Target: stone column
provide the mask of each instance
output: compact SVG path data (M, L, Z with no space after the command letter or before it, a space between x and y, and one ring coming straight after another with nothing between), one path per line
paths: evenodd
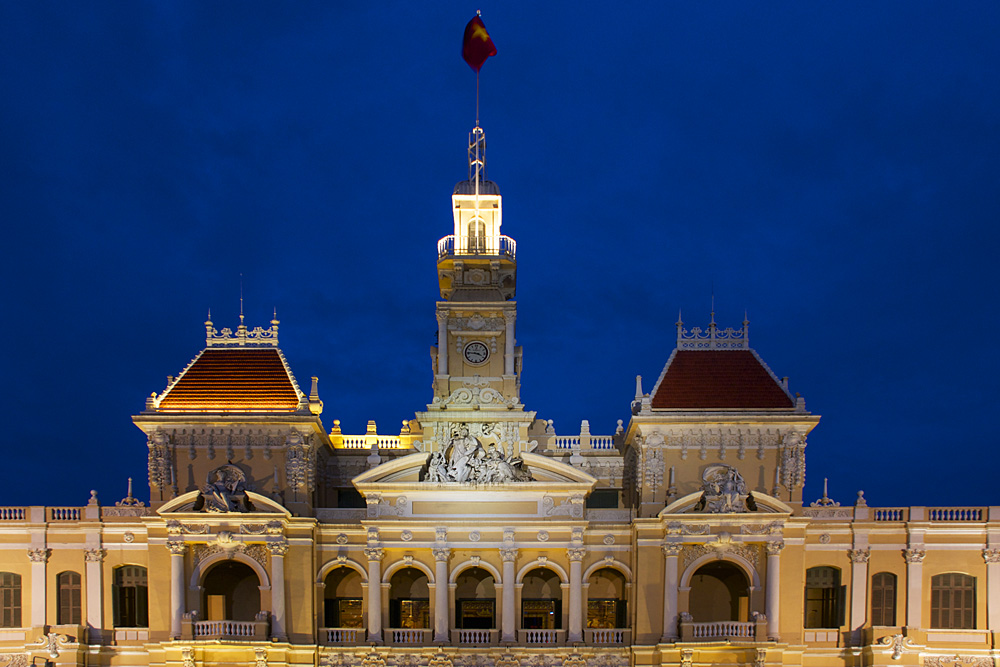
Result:
M505 354L504 359L505 365L504 375L514 375L514 358L515 338L514 333L515 329L514 325L516 317L516 313L512 311L508 311L504 313L505 325Z
M516 642L516 637L515 582L515 562L518 552L517 548L501 548L500 552L503 563L502 578L501 632L501 642Z
M663 629L662 642L672 642L678 640L678 594L679 580L678 567L679 555L682 548L682 544L674 542L663 543L661 548L665 558L663 594Z
M368 560L368 635L367 642L382 644L382 614L381 561L384 555L384 550L380 547L369 547L363 550Z
M922 562L926 554L925 549L915 548L904 549L904 555L907 565L907 594L906 627L922 628Z
M289 547L287 540L282 540L266 543L271 555L271 584L272 604L271 635L273 640L283 641L287 639L285 628L285 591L284 568L284 557Z
M767 560L765 602L765 614L767 618L767 629L768 639L778 641L780 630L780 553L784 546L784 541L766 542Z
M567 550L570 566L569 615L568 642L583 642L582 605L582 561L586 552L584 548L571 548Z
M166 547L170 551L171 575L171 595L170 599L171 611L171 620L170 639L180 639L185 599L184 572L184 556L187 546L179 540L167 540Z
M28 550L28 557L31 562L31 627L37 627L46 625L46 564L51 552L46 548L36 548Z
M103 603L102 564L107 552L102 548L85 549L85 565L87 612L86 621L88 636L88 643L95 644L100 642L103 623Z
M451 551L447 548L437 548L431 549L435 560L435 598L434 631L433 641L446 643L450 642L450 631L448 593L449 589L448 574L448 561Z
M447 321L448 313L446 310L437 310L436 314L439 327L438 336L438 367L437 371L438 375L448 375L448 351Z
M993 632L1000 632L1000 548L987 547L983 552L983 556L986 563L987 575L987 629Z
M851 611L850 622L850 630L858 631L866 622L867 598L868 564L870 553L870 548L848 550L852 564Z

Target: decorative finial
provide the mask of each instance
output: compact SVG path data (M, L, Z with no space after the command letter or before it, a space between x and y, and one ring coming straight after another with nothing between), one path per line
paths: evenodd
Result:
M241 271L240 276L240 320L241 326L244 322L243 297L243 275Z
M481 17L481 10L477 9L477 16L480 17Z

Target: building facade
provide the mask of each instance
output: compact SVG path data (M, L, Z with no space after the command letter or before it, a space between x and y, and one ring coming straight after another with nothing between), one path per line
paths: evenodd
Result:
M478 125L469 136L469 176L453 189L453 232L438 242L438 345L432 349L433 391L428 404L389 436L370 422L366 434L343 434L337 421L324 426L316 377L304 392L278 346L278 327L221 329L206 321L206 347L132 418L147 440L150 502L129 496L113 506L101 505L95 495L85 507L0 507L0 665L332 665L348 667L624 667L628 665L994 665L1000 618L1000 507L868 507L861 493L853 507L802 498L807 437L820 421L750 347L748 322L737 328L688 328L678 321L676 347L647 393L641 378L615 433L561 434L520 400L521 350L516 341L517 244L501 233L502 201L498 186L485 178L485 137Z

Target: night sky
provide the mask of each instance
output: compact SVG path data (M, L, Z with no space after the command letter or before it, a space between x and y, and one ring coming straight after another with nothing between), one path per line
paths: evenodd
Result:
M430 346L435 343L436 241L451 232L450 196L454 182L466 178L465 145L475 118L475 75L459 56L463 28L478 7L499 51L482 70L481 117L488 139L488 173L504 194L504 232L518 240L518 341L524 348L523 402L564 434L578 433L581 418L603 435L628 418L637 373L650 391L674 345L678 310L689 327L707 325L714 291L716 321L736 328L748 312L752 346L822 420L808 440L806 501L817 499L828 476L832 498L848 505L861 488L872 506L1000 503L991 468L996 465L1000 316L997 311L997 227L1000 208L1000 2L799 2L532 3L82 2L0 2L0 191L3 372L0 393L5 471L0 505L83 505L93 487L106 505L123 497L128 475L146 499L146 439L129 419L202 349L208 308L217 327L238 325L241 272L248 326L266 325L277 308L281 347L304 390L317 374L327 430L338 417L347 433L362 433L369 418L389 435L431 399Z

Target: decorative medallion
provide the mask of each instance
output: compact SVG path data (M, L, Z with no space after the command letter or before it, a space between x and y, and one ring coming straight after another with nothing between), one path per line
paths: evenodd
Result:
M469 540L473 542L477 542L481 540L481 535L479 531L473 531L469 533Z
M401 534L401 540L408 542L413 539L413 533L409 530L404 530Z
M613 535L609 534L605 535L603 539L603 543L607 545L611 545L615 543L615 539Z
M344 533L339 533L336 538L336 543L340 545L347 544L349 540L348 536Z
M549 538L549 533L544 530L540 530L537 534L537 540L541 542L546 542Z
M130 532L125 532L123 536L123 541L126 543L133 543L135 539L134 533Z

